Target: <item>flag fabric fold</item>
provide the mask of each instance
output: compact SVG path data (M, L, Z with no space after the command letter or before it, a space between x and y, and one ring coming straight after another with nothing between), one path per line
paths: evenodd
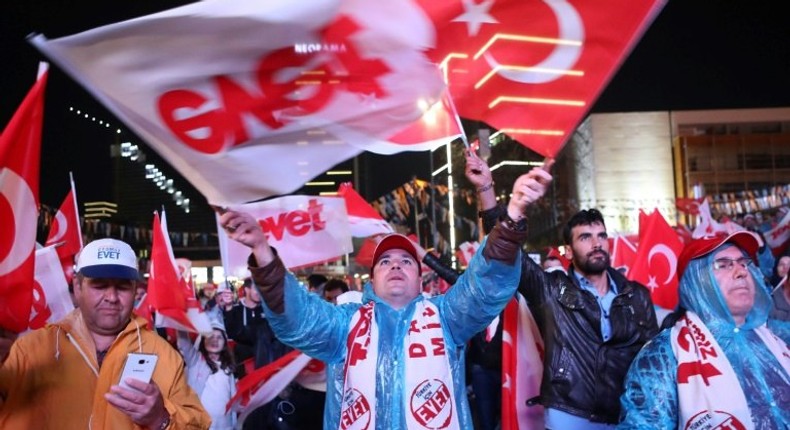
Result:
M27 329L33 300L36 231L38 215L41 137L44 109L44 92L47 80L46 65L42 65L39 77L0 136L0 303L0 327L18 333Z

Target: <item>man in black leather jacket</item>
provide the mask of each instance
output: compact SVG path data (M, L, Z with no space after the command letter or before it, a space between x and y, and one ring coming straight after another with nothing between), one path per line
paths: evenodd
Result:
M623 392L624 378L632 361L643 345L659 332L649 291L642 285L628 280L610 266L609 249L604 221L599 210L583 210L573 216L566 226L564 239L571 249L573 263L567 275L560 271L546 273L526 254L522 261L522 275L518 290L527 300L541 332L545 345L544 370L540 401L546 408L546 427L553 430L573 429L586 430L611 429L618 422L620 413L619 397ZM472 153L467 156L467 177L479 190L484 229L488 230L502 215L502 209L496 202L490 171L485 163Z

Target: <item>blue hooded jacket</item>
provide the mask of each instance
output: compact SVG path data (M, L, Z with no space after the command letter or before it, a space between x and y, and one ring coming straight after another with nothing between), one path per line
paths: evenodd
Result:
M404 378L405 373L403 341L407 334L416 304L422 300L430 300L439 309L446 350L453 379L455 402L452 413L458 414L460 428L472 430L473 426L466 393L464 352L466 343L474 334L484 329L502 310L515 293L520 277L521 260L520 251L512 266L496 260L486 261L482 254L485 241L464 272L446 294L428 299L419 295L400 311L392 308L374 293L370 282L364 286L362 303L375 302L375 317L379 330L378 359L376 377L376 429L406 430L405 414L409 413L405 408ZM265 307L266 314L274 331L282 342L327 363L327 401L324 414L324 428L330 430L339 429L344 377L343 370L347 352L347 340L351 318L361 305L354 303L334 306L301 287L293 276L289 274L285 278L284 311L278 314ZM296 411L296 413L309 413L312 411Z
M749 271L755 282L755 302L743 325L738 328L714 277L713 266L714 256L720 251L734 245L726 244L705 256L691 260L682 277L679 288L680 306L696 313L706 325L724 352L734 371L747 400L755 429L786 429L786 423L790 422L790 377L775 357L754 330L766 323L772 303L769 291L758 268L750 264ZM666 329L644 346L630 367L625 383L625 391L621 398L623 420L617 429L678 429L677 361L673 353L670 338L670 330ZM786 337L779 333L773 332L786 342Z

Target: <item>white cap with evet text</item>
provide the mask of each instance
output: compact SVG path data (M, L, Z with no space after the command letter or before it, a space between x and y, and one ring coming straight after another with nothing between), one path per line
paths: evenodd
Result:
M76 268L77 273L90 278L106 278L139 280L139 274L136 255L133 249L125 242L114 239L107 238L92 241L83 248L78 257Z

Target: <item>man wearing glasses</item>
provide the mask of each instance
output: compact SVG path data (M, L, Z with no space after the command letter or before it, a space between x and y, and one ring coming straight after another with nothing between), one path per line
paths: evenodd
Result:
M790 420L790 351L786 345L787 331L777 326L768 327L768 314L772 305L769 291L759 270L753 262L759 246L757 237L751 232L741 231L730 235L698 239L688 244L680 255L678 271L681 277L679 288L680 306L683 313L672 328L662 332L642 349L630 368L621 400L624 418L618 429L641 429L646 428L679 429L783 429Z

